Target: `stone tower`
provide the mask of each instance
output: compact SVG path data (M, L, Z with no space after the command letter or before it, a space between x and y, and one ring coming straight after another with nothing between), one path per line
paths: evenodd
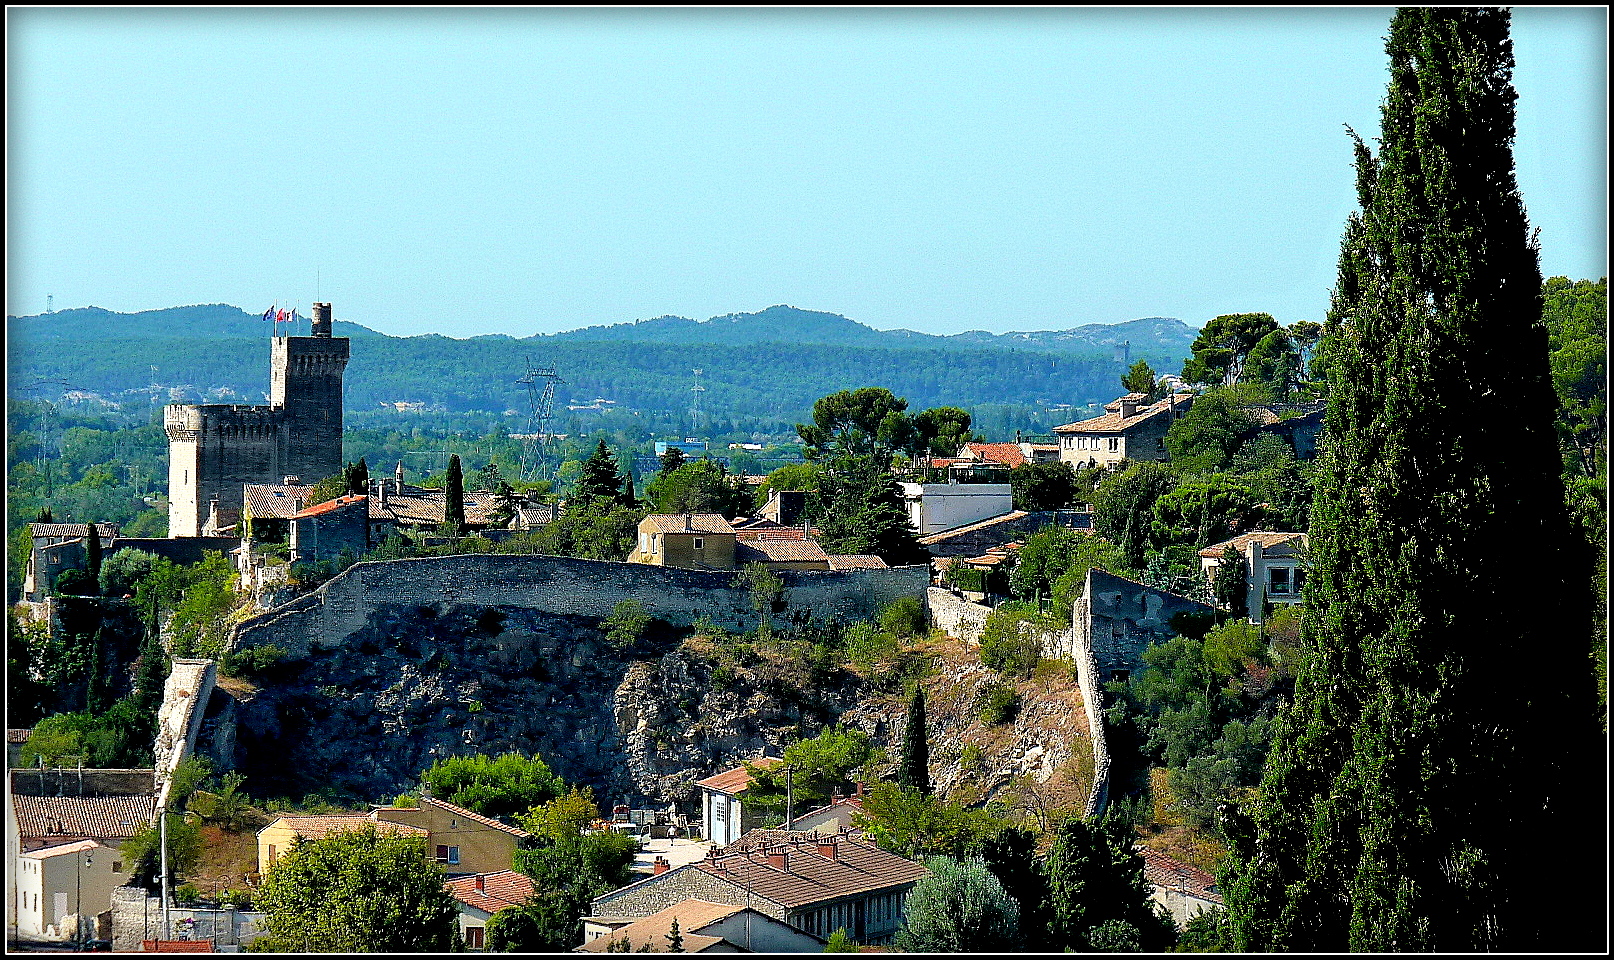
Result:
M240 511L244 483L276 484L293 475L310 484L339 473L342 467L343 375L349 356L349 339L331 337L331 304L315 303L310 337L277 337L272 340L270 405L264 406L221 404L176 404L165 407L165 427L170 443L170 537L199 536L214 501L227 510Z

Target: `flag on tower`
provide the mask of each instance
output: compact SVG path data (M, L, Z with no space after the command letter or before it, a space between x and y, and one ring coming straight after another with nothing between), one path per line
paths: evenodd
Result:
M276 308L273 306L265 311L261 318L265 321L269 321L274 319L276 311Z

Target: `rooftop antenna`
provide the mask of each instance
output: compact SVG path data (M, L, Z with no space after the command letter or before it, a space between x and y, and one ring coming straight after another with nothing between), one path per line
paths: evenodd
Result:
M53 295L47 293L47 304L46 313L49 314L53 313Z
M536 480L544 451L544 442L549 430L556 384L565 382L552 366L540 369L535 367L528 357L526 374L516 381L527 386L529 402L529 414L519 476L522 481ZM538 386L540 379L544 382L541 395Z
M701 408L701 393L707 389L700 384L700 378L703 372L701 369L693 369L694 383L691 390L693 396L691 413L692 415L691 432L698 436L700 428Z

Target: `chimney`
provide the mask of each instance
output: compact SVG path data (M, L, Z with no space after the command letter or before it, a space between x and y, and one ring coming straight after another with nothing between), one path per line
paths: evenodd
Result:
M692 514L688 513L684 513L684 531L693 531L692 522Z
M1137 399L1123 398L1119 401L1120 407L1120 416L1124 419L1129 419L1136 415L1138 404Z
M665 857L657 856L653 863L653 875L658 876L666 872L670 869L670 863Z
M817 845L818 853L825 858L832 860L838 860L838 844L833 836L819 838Z
M474 879L474 886L476 891L483 892L485 888L485 879L483 874L477 874Z
M788 851L782 848L768 850L766 854L767 861L770 866L788 872L789 868L788 859Z

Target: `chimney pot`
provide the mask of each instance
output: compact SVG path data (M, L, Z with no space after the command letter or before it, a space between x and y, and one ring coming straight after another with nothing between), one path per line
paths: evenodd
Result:
M483 875L479 874L475 878L474 885L476 891L481 892L485 890L485 880Z
M784 850L770 851L767 854L767 861L769 865L777 869L788 871L788 853Z
M653 865L653 875L660 875L666 872L670 869L670 862L663 857L659 856L655 858Z
M818 842L818 850L819 854L831 860L838 860L838 845L833 837L821 838Z

